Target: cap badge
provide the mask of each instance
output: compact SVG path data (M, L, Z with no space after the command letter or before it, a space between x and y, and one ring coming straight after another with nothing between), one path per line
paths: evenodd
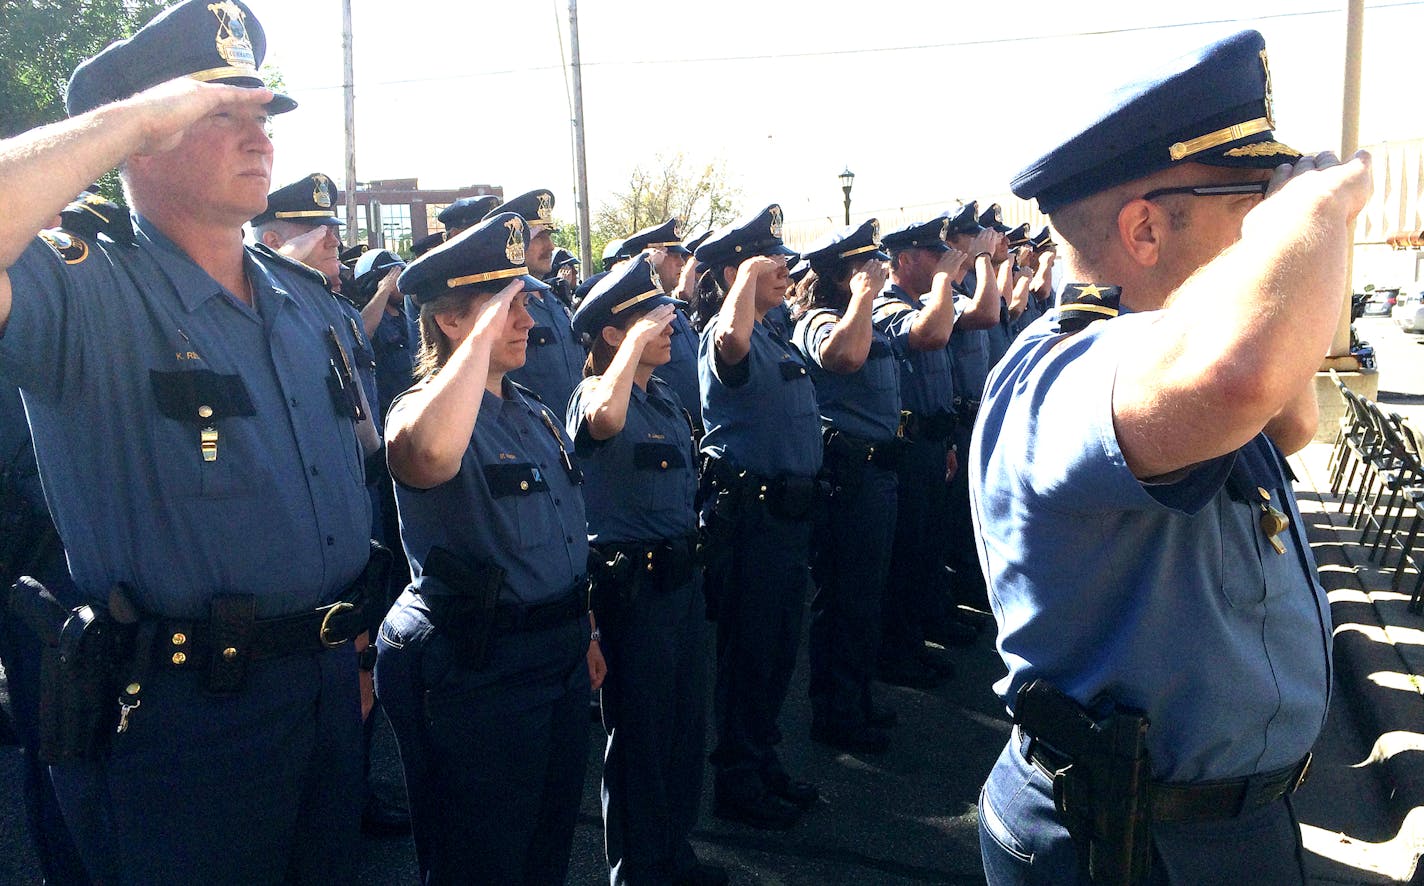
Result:
M330 180L325 175L318 175L313 178L314 182L313 199L317 206L324 209L330 209L333 203Z
M648 263L647 268L652 286L659 292L662 292L662 287L657 274L656 268L650 263Z
M684 234L683 227L679 218L673 218L673 234L674 238L681 240Z
M538 217L541 222L548 222L552 220L552 207L553 201L552 194L548 192L542 192L537 195L538 205L537 213Z
M208 4L208 8L215 16L218 22L218 30L216 36L216 47L219 54L229 65L236 67L245 67L255 69L256 65L254 52L244 23L245 13L233 0L223 0L223 2Z
M520 219L511 218L504 223L509 230L509 235L506 245L506 256L510 263L515 266L522 265L525 260L525 248L522 230L523 225Z
M871 219L871 239L872 243L878 246L880 241L880 227L878 219Z
M782 239L783 214L780 205L772 205L769 210L771 218L770 229L771 236L778 239Z
M942 221L941 227L939 235L939 239L946 241L949 233L950 222L949 218L945 217Z
M1262 49L1259 53L1265 77L1265 87L1264 96L1265 116L1268 129L1275 129L1275 124L1273 112L1272 84L1266 50Z

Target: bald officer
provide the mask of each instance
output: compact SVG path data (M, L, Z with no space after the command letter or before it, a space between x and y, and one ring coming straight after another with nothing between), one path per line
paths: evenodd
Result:
M1369 157L1303 156L1275 140L1264 41L1248 30L1208 46L1116 94L1105 111L1014 179L1014 191L1047 210L1060 237L1069 278L1061 308L1024 331L989 378L969 460L974 504L1007 676L994 686L1015 716L1016 728L985 785L980 804L981 848L990 883L1151 882L1177 884L1303 883L1300 836L1291 802L1325 718L1331 679L1331 619L1288 478L1283 456L1310 441L1317 420L1312 382L1339 317L1354 220L1371 191Z

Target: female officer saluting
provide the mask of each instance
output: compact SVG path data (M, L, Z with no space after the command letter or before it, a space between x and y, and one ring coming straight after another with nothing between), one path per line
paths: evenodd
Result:
M499 213L410 264L398 282L420 307L421 345L417 384L396 400L389 415L387 444L405 548L415 580L389 612L378 637L377 689L397 735L408 789L419 865L423 882L563 883L587 764L589 682L601 683L603 664L586 618L586 528L579 474L570 457L571 445L550 410L504 377L522 364L531 319L525 307L526 292L544 285L526 274L527 225L516 213Z
M774 750L781 737L776 721L794 669L804 603L810 530L821 460L820 427L814 389L801 356L763 320L766 312L781 303L788 284L786 257L795 255L781 240L781 207L773 205L716 233L696 250L697 261L707 264L716 292L707 292L709 320L701 335L699 377L705 426L702 521L705 538L706 593L717 620L717 672L714 698L717 744L710 759L716 770L714 814L771 830L790 827L819 798L815 786L790 780Z
M877 655L880 630L880 602L887 573L895 519L900 404L897 366L888 340L872 326L872 304L885 282L887 255L879 250L878 223L874 220L831 236L828 241L804 254L812 270L798 286L794 341L810 363L824 429L825 468L832 487L825 533L813 542L813 575L818 589L813 599L809 650L813 740L845 750L878 753L887 749L889 740L883 728L894 724L894 712L873 706L869 686Z
M585 376L569 403L567 427L585 471L594 605L610 675L602 690L603 721L608 734L603 783L606 852L613 884L725 884L723 869L698 863L687 838L697 819L703 764L705 719L705 680L702 660L704 603L693 581L696 477L690 419L673 388L652 373L669 362L676 303L663 292L649 256L643 255L612 271L582 301L572 320L573 331L592 340Z

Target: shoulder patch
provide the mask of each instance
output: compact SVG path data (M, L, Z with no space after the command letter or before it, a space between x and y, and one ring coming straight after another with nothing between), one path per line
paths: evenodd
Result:
M911 306L898 299L886 298L874 306L872 317L875 322L886 320L914 310Z
M841 319L835 312L829 309L822 308L814 310L808 314L804 320L806 333L809 339L813 339L824 329L835 325Z
M247 247L253 252L272 263L287 269L297 271L310 279L320 283L325 288L329 288L329 282L325 274L310 266L282 254L261 243L255 243Z
M42 230L38 235L67 265L77 265L86 260L89 254L89 245L83 240L72 236L61 230Z
M136 241L131 217L127 208L93 193L86 192L60 212L62 227L67 233L93 241L101 232L119 244L132 245Z

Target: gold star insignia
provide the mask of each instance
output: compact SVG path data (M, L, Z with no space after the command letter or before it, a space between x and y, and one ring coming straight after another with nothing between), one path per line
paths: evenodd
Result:
M1079 286L1079 297L1091 297L1101 299L1102 295L1102 288L1094 284L1089 284Z

